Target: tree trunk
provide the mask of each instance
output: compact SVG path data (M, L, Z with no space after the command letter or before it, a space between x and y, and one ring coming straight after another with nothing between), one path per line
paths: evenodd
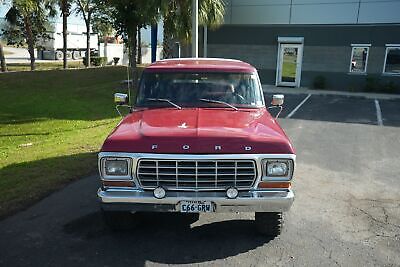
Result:
M34 71L35 69L35 56L34 52L35 48L32 30L31 25L31 23L28 17L24 17L24 22L27 35L28 51L30 55L30 63L31 71Z
M132 83L134 88L137 88L137 80L138 82L137 75L137 63L136 59L137 41L136 35L137 31L137 25L132 25L132 29L129 31L128 36L128 41L130 44L130 65L132 72Z
M0 40L0 60L1 70L2 72L6 72L7 70L5 58L4 54L3 45Z
M137 40L138 47L138 51L137 62L138 64L142 64L142 53L141 36L141 28L139 25L138 29L138 33L137 37L138 41Z
M173 23L169 17L168 16L164 18L164 25L163 44L163 57L164 59L173 58L173 36L172 23Z
M63 26L63 68L66 69L67 69L67 26L68 10L67 0L63 0L62 3L62 8Z
M103 39L104 45L104 49L103 54L104 52L104 57L106 57L107 59L107 63L109 59L108 60L108 47L107 49L108 41L107 36L104 36ZM100 49L100 42L99 44L99 51Z
M86 21L86 35L87 39L86 56L86 67L90 67L90 18L88 14L88 19Z

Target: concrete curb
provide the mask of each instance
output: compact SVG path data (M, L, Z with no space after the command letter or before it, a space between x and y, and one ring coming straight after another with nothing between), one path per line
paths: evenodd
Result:
M339 91L321 90L316 90L303 87L296 88L286 87L279 87L271 85L266 85L262 85L264 93L271 93L294 94L300 94L323 95L335 95L353 97L362 97L370 99L400 99L400 94L386 94L376 93L354 92Z

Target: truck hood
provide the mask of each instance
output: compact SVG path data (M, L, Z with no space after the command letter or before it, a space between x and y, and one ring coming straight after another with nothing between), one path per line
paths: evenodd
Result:
M238 153L245 154L294 154L294 150L283 130L271 116L265 108L257 109L240 109L236 111L228 108L190 108L178 109L162 108L160 109L149 109L135 110L123 119L105 141L101 151L106 152L151 153L186 154L234 154Z

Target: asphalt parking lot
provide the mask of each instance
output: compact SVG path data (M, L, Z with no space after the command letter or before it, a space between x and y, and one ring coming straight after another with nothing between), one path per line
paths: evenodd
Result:
M399 178L400 152L400 100L378 100L380 115L374 99L335 96L301 95L286 95L285 108L282 112L280 122L295 146L298 156L294 187L296 199L292 209L287 213L284 231L280 236L272 240L259 236L253 229L253 214L203 214L198 218L176 214L135 214L141 223L138 227L128 232L116 233L109 231L102 222L95 196L98 184L96 176L86 178L72 184L22 212L0 222L0 266L153 266L173 264L190 264L212 266L400 266L400 182Z
M364 124L400 127L400 99L377 99L360 97L337 95L318 95L296 94L286 94L284 108L280 116L282 118L289 118L306 120ZM268 100L273 94L266 94ZM276 111L270 112L276 114Z

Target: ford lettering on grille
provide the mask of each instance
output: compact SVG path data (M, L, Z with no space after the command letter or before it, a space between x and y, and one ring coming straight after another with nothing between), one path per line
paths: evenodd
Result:
M169 189L208 189L212 190L225 189L232 186L242 189L251 187L256 177L256 169L255 162L251 160L164 160L142 159L138 161L137 176L139 181L144 188L152 189L158 186L162 186Z

